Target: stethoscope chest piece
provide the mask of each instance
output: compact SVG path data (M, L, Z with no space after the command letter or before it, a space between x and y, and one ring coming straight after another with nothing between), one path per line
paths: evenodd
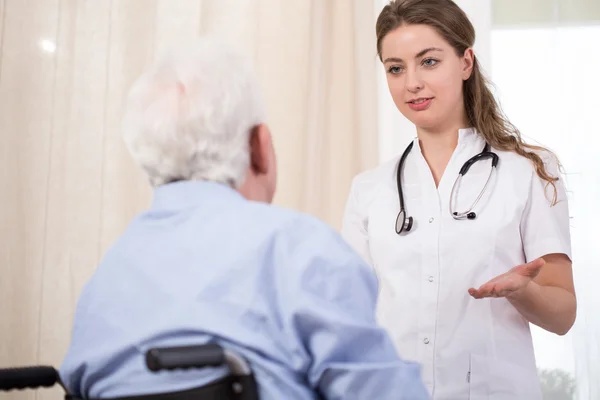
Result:
M396 232L398 235L405 231L408 232L412 229L413 223L413 218L411 217L406 218L406 212L402 209L399 213L396 220L395 228Z

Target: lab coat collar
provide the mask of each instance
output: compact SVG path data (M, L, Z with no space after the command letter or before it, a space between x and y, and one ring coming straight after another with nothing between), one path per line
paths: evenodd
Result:
M468 128L463 128L458 130L458 146L463 146L474 142L479 136L475 127L470 127ZM419 141L418 137L415 137L414 142L414 146L421 152L422 150Z
M470 127L470 128L459 129L458 134L458 143L459 145L463 144L467 144L477 137L477 132L475 128L474 127Z

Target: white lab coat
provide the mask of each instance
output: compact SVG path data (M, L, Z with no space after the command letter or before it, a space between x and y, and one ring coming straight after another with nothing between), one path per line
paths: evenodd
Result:
M450 193L461 166L484 148L485 142L473 129L459 130L459 143L437 188L416 139L404 166L403 185L406 213L415 219L411 232L398 236L394 229L399 206L396 178L397 158L375 169L359 174L353 181L343 221L342 235L375 269L380 280L379 320L390 332L402 357L422 363L422 377L434 399L512 399L535 400L541 397L529 324L506 299L474 299L467 293L470 287L476 287L518 265L551 253L563 253L571 257L568 205L562 180L557 184L559 203L551 208L552 188L539 179L531 162L515 153L495 151L500 159L496 175L476 208L477 219L455 221L449 213ZM462 179L455 205L458 211L465 211L479 194L489 174L491 161L477 162ZM556 163L548 161L546 166L555 177L558 173Z

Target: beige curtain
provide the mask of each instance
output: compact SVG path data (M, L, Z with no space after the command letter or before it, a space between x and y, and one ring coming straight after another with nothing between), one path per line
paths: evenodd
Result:
M147 206L152 194L141 173L131 162L120 140L119 127L124 97L132 81L163 46L209 32L224 35L248 50L255 60L268 103L271 127L274 133L280 169L277 204L316 215L337 229L352 175L377 163L377 123L373 4L366 0L0 0L0 366L39 364L59 365L69 342L70 327L77 296L103 254L133 216ZM0 399L60 398L60 390L0 394Z

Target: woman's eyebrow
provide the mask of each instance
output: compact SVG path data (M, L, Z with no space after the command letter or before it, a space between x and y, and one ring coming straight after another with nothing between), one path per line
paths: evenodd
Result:
M443 50L439 48L434 47L430 47L420 51L420 52L416 54L415 58L419 58L430 52L434 51L443 52ZM389 57L384 60L384 63L393 62L399 63L404 61L400 58L396 57Z

